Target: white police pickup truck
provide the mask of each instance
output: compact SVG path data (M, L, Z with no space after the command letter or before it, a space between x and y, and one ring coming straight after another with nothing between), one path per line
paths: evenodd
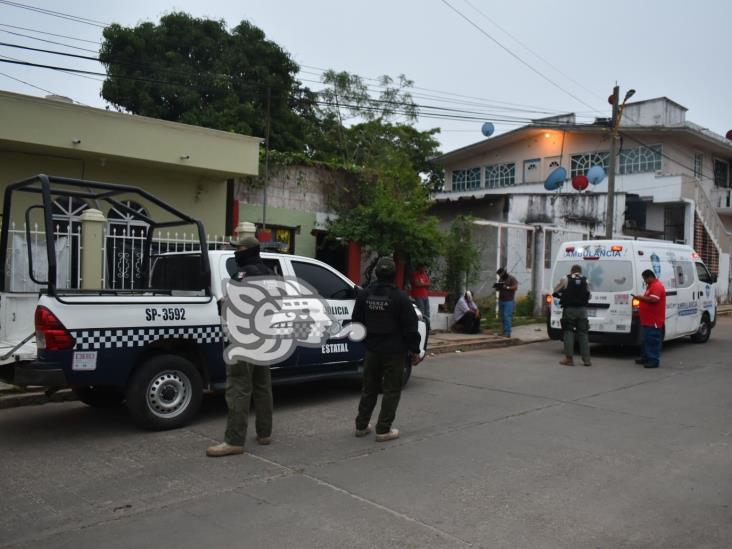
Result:
M147 279L141 290L131 291L60 289L55 282L56 257L48 253L48 272L44 282L46 287L35 304L35 335L37 354L35 360L0 364L0 378L20 386L72 387L81 401L92 406L107 407L125 402L134 421L142 427L161 430L183 426L197 413L204 391L222 390L225 386L224 339L219 308L225 282L237 270L232 250L217 250L206 252L177 252L151 256L148 249L143 257ZM202 225L140 189L103 183L38 176L10 186L5 197L1 252L4 263L7 247L6 232L12 193L27 190L43 197L44 214L50 212L51 196L82 196L99 201L105 200L123 204L117 197L136 193L163 208L183 222L196 224L199 229L200 249L207 250ZM262 259L277 275L296 277L308 283L326 303L327 312L338 324L349 323L358 289L356 285L332 267L311 258L263 252ZM364 343L334 338L317 347L299 347L284 361L271 367L274 382L357 374L365 356ZM418 313L423 355L427 328ZM405 360L404 382L410 377L411 364ZM54 250L52 236L48 236L47 250ZM151 229L157 224L146 217ZM0 296L8 293L3 285Z

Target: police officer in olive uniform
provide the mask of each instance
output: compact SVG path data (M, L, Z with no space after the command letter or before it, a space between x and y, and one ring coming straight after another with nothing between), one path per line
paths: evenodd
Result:
M563 310L561 324L562 322L565 358L559 363L568 366L574 366L573 356L574 352L575 333L584 366L591 366L591 361L589 347L589 324L586 307L590 298L590 289L587 280L582 274L582 268L578 265L573 265L570 270L570 274L559 282L554 290L555 296L560 295L560 304Z
M208 457L219 457L243 453L246 439L250 401L254 401L256 418L255 425L258 445L267 445L271 442L273 406L271 375L269 366L257 365L242 361L232 364L226 364L226 372L227 376L225 394L228 412L224 442L207 448ZM232 240L231 244L237 249L234 255L237 266L237 271L232 278L238 282L247 277L275 276L273 271L264 264L260 256L260 243L254 236L244 236Z
M381 408L376 427L376 442L382 442L399 438L399 431L392 428L402 389L404 369L407 359L416 365L420 360L418 321L413 305L407 295L395 286L395 263L391 258L383 257L377 263L375 270L377 281L364 290L357 298L351 319L366 326L366 353L363 377L363 387L356 420L355 436L362 437L370 433L372 428L369 422L377 401L379 389L383 390Z

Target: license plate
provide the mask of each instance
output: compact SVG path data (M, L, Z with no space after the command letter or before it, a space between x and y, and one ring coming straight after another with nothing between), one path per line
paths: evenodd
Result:
M587 316L590 317L597 317L598 315L598 310L593 308L588 308L587 311Z

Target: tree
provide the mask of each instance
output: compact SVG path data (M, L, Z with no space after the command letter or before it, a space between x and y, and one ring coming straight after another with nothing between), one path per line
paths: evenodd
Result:
M268 109L271 117L270 146L283 151L304 151L307 116L315 119L313 94L294 78L300 68L278 44L266 39L263 31L245 20L229 32L223 22L196 18L184 13L172 13L162 17L157 25L147 22L130 29L115 24L105 28L100 58L108 73L102 88L102 96L115 106L131 113L249 135L265 136Z
M414 186L400 189L391 182L375 182L369 197L360 204L337 219L329 223L329 230L334 236L360 242L363 246L381 256L395 254L403 259L409 258L414 263L430 263L442 250L442 235L435 217L426 215L430 205L427 193L422 187Z
M449 292L448 306L454 305L458 298L469 285L477 280L480 268L480 262L479 253L473 242L472 227L472 217L462 216L455 217L451 224L449 234L445 241L444 255L445 261L444 288Z

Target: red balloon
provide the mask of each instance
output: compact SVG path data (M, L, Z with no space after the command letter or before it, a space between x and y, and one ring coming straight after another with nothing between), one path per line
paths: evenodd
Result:
M610 105L614 105L614 94L611 94L608 98L608 102Z
M572 178L572 187L576 190L580 191L584 190L588 187L589 183L588 178L584 175L577 175Z
M729 140L732 140L732 130L729 130L726 134L726 138Z

